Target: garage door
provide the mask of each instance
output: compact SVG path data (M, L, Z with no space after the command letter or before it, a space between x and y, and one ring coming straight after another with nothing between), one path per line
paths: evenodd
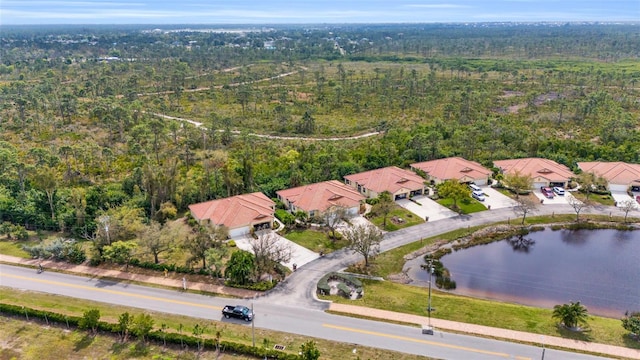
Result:
M484 179L478 179L474 180L474 183L479 186L483 186L487 184L487 180L486 178Z
M609 184L609 188L611 192L626 192L628 188L629 187L625 184L623 185L617 184Z
M546 187L547 185L547 183L545 182L534 182L533 184L533 188L536 189L540 189L542 187Z
M230 230L229 232L229 236L230 238L234 238L241 237L249 233L249 227L241 227L243 228L238 228Z

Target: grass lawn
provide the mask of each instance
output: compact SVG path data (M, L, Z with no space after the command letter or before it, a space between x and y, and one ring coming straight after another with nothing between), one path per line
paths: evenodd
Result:
M609 206L613 206L615 203L614 199L609 195L605 195L593 194L593 193L589 195L589 199L587 199L591 202L594 202L601 205ZM585 202L587 198L585 194L581 192L577 191L573 192L570 193L579 200L583 202Z
M176 346L168 346L164 349L162 344L144 344L133 339L123 344L114 336L100 334L90 337L86 331L70 331L64 327L49 326L33 321L27 322L20 319L0 317L0 326L3 330L0 336L0 341L10 346L0 350L0 359L38 359L42 360L73 359L110 359L114 360L125 359L214 359L218 358L214 351L203 351L199 355L194 351L185 351ZM225 353L224 358L239 360L255 358Z
M302 246L315 252L323 251L325 253L329 253L347 246L347 242L343 239L334 241L331 241L326 233L324 232L313 229L306 229L304 230L296 230L288 232L283 235L286 239L290 240Z
M30 242L24 242L9 240L4 239L0 241L0 253L3 254L18 257L25 258L29 259L31 255L22 249L22 245L34 245Z
M543 335L556 336L613 345L640 349L640 342L633 341L627 336L628 332L622 328L620 320L600 317L591 317L588 323L591 331L580 333L575 333L561 329L556 326L557 320L552 318L552 310L525 306L516 304L485 300L449 294L435 290L432 294L432 306L437 310L432 313L432 317L436 318L535 333ZM332 296L322 297L332 300L337 303L342 303L426 316L428 289L385 281L363 280L365 296L358 300L349 300L339 296Z
M482 204L474 199L470 198L458 202L458 206L463 214L468 214L487 210L487 208ZM452 198L441 199L437 200L438 203L448 208L453 210L453 206L454 202Z
M151 345L150 353L132 354L133 339L128 345L121 345L108 336L96 338L86 337L84 332L58 330L40 325L32 325L17 319L10 319L0 315L0 342L11 345L0 350L0 359L64 359L75 358L110 359L197 359L196 354L190 349L177 355L158 356L161 346ZM13 304L75 316L80 316L88 309L97 309L101 312L101 321L116 322L120 314L127 312L134 316L142 312L141 309L124 307L54 295L20 291L0 287L0 296L5 304ZM252 330L250 326L162 313L144 311L151 315L154 321L154 330L166 323L168 332L175 332L182 325L184 335L191 335L195 325L206 326L203 337L214 338L217 331L221 331L221 340L242 343L251 347L252 341ZM315 341L323 359L350 359L353 347L346 337L344 343L330 341L287 333L255 328L256 345L272 348L276 343L286 346L286 352L297 353L303 343L311 340ZM358 346L358 356L363 359L386 359L409 360L425 359L424 357L365 347ZM211 359L218 359L210 353L204 354L198 358ZM242 356L233 359L250 359ZM231 357L225 353L224 358Z
M393 210L388 214L386 222L386 226L383 230L389 231L393 231L423 223L424 223L424 219L423 219L409 211L399 206L395 206ZM381 228L384 220L382 216L377 216L367 219L375 225ZM402 219L405 222L399 223L391 220L395 217Z

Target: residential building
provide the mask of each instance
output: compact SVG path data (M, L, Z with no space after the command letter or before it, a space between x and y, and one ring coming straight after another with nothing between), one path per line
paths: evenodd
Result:
M350 215L358 215L360 206L366 198L354 189L336 180L331 180L278 191L276 193L279 200L282 201L286 208L293 213L300 210L305 212L312 217L318 215L334 206L340 206L345 207Z
M555 187L553 186L565 187L570 179L576 175L567 167L549 159L537 158L523 158L521 159L500 160L494 161L494 165L499 168L505 174L512 174L517 172L522 175L527 175L531 177L533 182L533 188L538 189L542 187Z
M415 171L419 170L424 172L427 180L433 184L437 184L451 179L459 181L461 183L473 183L480 186L487 184L492 172L491 170L484 167L478 163L464 159L460 157L450 157L441 159L411 164L411 168Z
M605 162L598 161L594 162L578 162L577 165L583 172L591 172L607 180L608 184L609 190L613 192L626 192L630 188L634 189L634 191L640 191L640 164L633 164L622 162Z
M265 195L259 192L255 192L206 202L189 205L189 209L192 215L201 225L224 226L229 229L229 236L233 238L248 234L253 230L269 229L274 221L275 203Z
M382 192L387 191L392 194L393 199L401 199L416 195L423 195L425 187L423 178L411 171L398 168L399 167L392 166L345 176L345 183L369 198L375 198Z

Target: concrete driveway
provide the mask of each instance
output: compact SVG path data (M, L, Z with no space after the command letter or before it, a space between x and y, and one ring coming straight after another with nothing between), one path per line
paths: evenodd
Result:
M351 227L359 225L372 224L371 222L361 215L357 215L349 219L349 223L345 222L346 221L341 221L336 228L336 232L343 233L344 230Z
M458 216L457 213L437 203L426 196L414 196L413 201L405 199L396 200L396 203L402 207L408 210L424 219L428 217L430 222L431 221L439 220Z
M555 193L553 199L546 198L543 194L542 194L540 189L534 189L533 193L539 200L543 200L542 204L545 205L553 204L554 205L565 205L569 204L568 199L574 196L571 193L565 190L565 195L563 196L559 196Z
M508 208L517 206L518 203L514 200L495 189L488 186L484 187L480 187L485 195L485 201L481 203L487 207L491 206L489 207L492 209Z
M640 207L638 203L635 199L636 194L634 194L634 197L630 197L626 192L611 192L612 197L616 203L616 207L621 207L624 201L625 201L631 200L632 201L634 205L634 209L639 209Z
M281 264L293 270L293 264L296 264L298 268L320 257L318 256L320 255L312 251L285 238L270 230L265 231L271 232L278 237L276 245L288 246L291 250L291 257L288 262L284 262ZM237 247L243 250L253 253L251 242L255 240L249 235L247 235L242 237L234 238Z

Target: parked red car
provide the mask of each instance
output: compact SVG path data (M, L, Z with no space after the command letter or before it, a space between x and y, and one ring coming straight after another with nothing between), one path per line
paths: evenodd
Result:
M636 200L638 203L639 205L640 203L640 195L638 195L637 197L636 195Z
M548 187L541 187L541 192L546 198L553 199L554 197L554 192L552 188Z

